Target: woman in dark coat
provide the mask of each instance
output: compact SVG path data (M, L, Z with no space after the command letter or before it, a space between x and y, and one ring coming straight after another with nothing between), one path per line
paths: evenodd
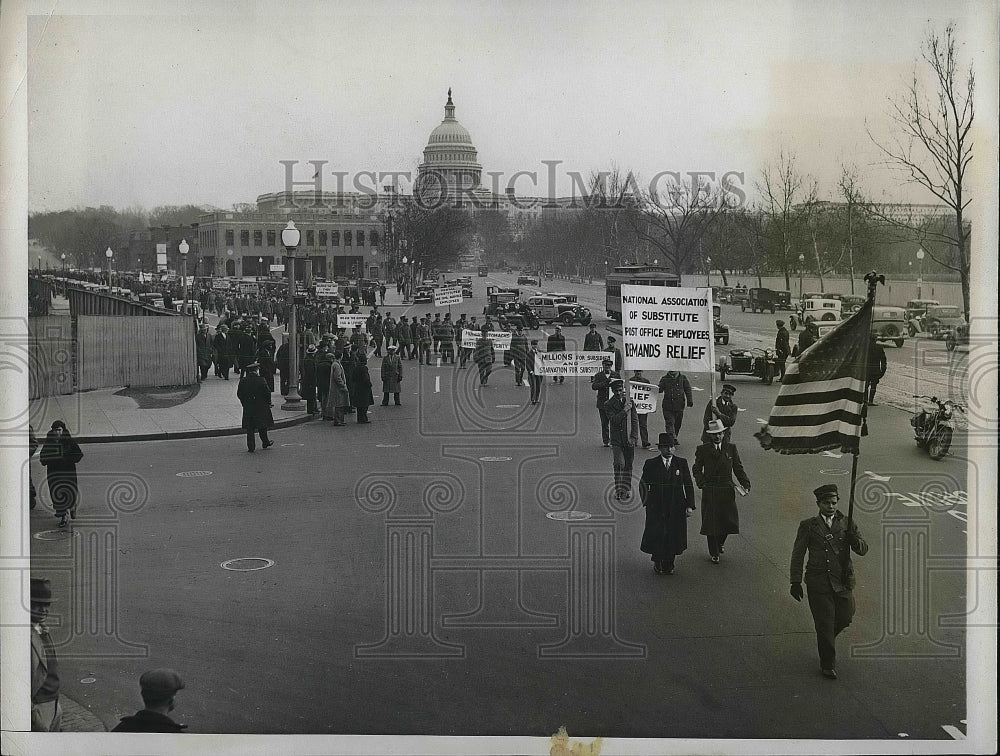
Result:
M367 415L368 409L374 402L371 379L364 351L359 351L356 355L352 381L350 383L351 404L357 409L357 423L369 423L370 421Z
M263 449L269 448L274 442L269 440L267 430L274 425L271 409L271 391L266 382L259 374L259 364L252 363L246 367L246 375L240 379L237 391L237 395L243 407L242 428L246 431L248 452L255 452L255 433L259 434Z
M661 454L645 461L639 484L640 497L645 509L645 525L640 548L642 552L650 554L657 574L672 574L675 566L675 557L685 551L687 546L687 518L695 509L694 487L687 460L672 454L676 441L672 433L660 433L657 448Z
M55 516L60 518L59 527L66 527L67 516L75 519L78 505L79 493L77 480L76 465L83 457L80 447L72 438L64 422L56 419L52 424L40 453L40 462L47 470L47 482Z

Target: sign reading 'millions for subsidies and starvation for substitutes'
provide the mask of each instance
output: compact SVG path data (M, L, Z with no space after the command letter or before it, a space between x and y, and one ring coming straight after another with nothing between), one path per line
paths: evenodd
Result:
M707 288L678 288L654 286L621 285L624 352L624 368L628 370L709 372L713 370L714 352L711 290Z

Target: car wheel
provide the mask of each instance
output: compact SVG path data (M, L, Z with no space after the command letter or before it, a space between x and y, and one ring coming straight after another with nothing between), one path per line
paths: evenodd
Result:
M827 313L822 316L822 320L825 321L831 321L835 320L835 316L831 313Z
M915 328L911 323L909 326L908 324L908 331L910 338L915 337L915 336L917 332Z
M565 325L572 325L574 320L573 315L566 313L568 314L563 315L561 319Z
M940 331L940 324L935 322L931 324L928 330L930 334L933 338L938 338Z

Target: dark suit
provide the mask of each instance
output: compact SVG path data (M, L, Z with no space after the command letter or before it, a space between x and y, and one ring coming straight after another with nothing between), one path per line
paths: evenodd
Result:
M271 445L266 432L274 423L271 411L271 392L265 380L260 376L248 372L240 381L238 386L237 395L243 407L242 427L246 433L248 450L253 452L255 448L255 432L259 434L261 440L265 447Z
M877 388L881 378L885 375L887 368L887 360L884 348L875 341L871 341L869 347L867 366L867 387L866 396L868 404L874 404L874 400Z
M614 379L621 378L620 374L614 371L606 373L602 370L591 377L591 388L598 392L596 405L599 411L601 425L602 441L606 446L610 444L609 422L609 418L604 407L610 396L610 382Z
M734 425L738 416L738 406L733 400L727 400L720 396L714 402L714 407L718 411L725 428L723 439L728 444L731 440L731 429ZM713 402L710 401L706 406L703 418L703 433L701 439L702 443L710 443L710 439L707 433L707 428L710 421L716 418L712 410Z
M836 660L835 637L852 622L855 606L852 591L855 585L854 565L848 556L846 578L842 576L842 556L847 546L846 518L838 509L833 516L832 527L828 528L823 518L819 515L803 520L799 525L791 557L790 580L792 584L802 583L804 557L809 553L804 572L810 610L813 617L822 669L834 669ZM862 537L856 523L852 523L850 548L861 557L868 552L868 546Z
M663 563L668 570L673 568L675 556L684 552L687 546L687 510L695 510L694 488L687 460L676 456L671 457L669 467L665 466L663 458L659 455L644 462L639 484L639 492L645 511L645 526L640 547L642 552L651 554L652 561Z
M733 483L733 474L744 488L750 488L750 482L743 468L738 451L734 445L723 442L720 450L716 450L713 444L701 444L696 450L695 461L692 472L697 485L702 491L702 521L701 534L708 537L709 552L714 557L720 553L728 534L739 533L739 519Z
M634 448L638 441L638 418L635 405L625 397L612 396L602 407L602 414L608 418L610 443L613 450L613 463L616 497L629 496L631 491L632 471L634 456ZM629 406L625 407L626 400Z

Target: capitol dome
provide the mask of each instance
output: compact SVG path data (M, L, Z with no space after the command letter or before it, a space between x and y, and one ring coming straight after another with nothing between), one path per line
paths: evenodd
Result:
M467 130L455 117L455 109L449 88L444 120L431 133L423 153L423 161L418 168L417 189L423 196L455 197L461 189L472 190L479 189L482 167L477 161L477 151Z

